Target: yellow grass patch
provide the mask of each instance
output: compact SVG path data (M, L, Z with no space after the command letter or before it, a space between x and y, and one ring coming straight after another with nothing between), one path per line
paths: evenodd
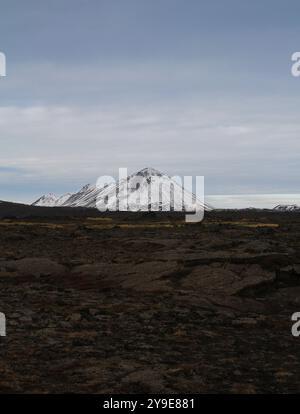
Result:
M255 228L261 227L272 228L278 228L279 226L279 224L275 223L260 223L262 222L257 223L253 222L237 221L218 221L220 222L216 222L206 223L207 224L223 224L240 226L244 227Z

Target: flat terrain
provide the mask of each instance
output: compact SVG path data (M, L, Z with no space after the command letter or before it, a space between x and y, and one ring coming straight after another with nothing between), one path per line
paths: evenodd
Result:
M0 338L0 392L137 393L190 393L272 393L300 392L300 339L291 335L291 314L300 310L300 214L250 211L208 213L203 223L186 225L182 215L168 214L100 214L90 211L67 211L63 209L19 208L1 204L0 210L0 311L5 313L7 320L7 336Z

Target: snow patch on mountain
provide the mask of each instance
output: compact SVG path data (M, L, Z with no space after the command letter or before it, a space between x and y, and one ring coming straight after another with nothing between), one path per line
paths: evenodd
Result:
M293 211L300 211L300 206L299 206L295 204L292 204L288 205L278 205L272 210L284 212Z

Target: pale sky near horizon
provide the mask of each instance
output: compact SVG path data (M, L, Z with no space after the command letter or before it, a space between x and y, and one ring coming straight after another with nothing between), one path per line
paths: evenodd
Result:
M291 54L300 50L299 0L209 0L53 0L49 2L37 0L1 0L0 15L0 51L7 55L7 77L0 79L0 199L30 202L47 192L62 193L76 190L88 182L95 182L99 175L118 175L118 167L127 167L130 172L151 166L171 175L205 175L206 194L300 194L299 182L300 122L299 116L300 96L300 79L291 76Z

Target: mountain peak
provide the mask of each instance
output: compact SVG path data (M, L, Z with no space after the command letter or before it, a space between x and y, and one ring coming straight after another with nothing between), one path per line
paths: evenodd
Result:
M43 206L45 207L52 206L50 207L54 206L57 200L57 196L56 195L52 193L49 193L42 196L32 204L35 206Z
M141 176L145 177L156 176L162 177L164 174L157 170L151 167L146 167L134 174L133 175Z
M83 192L84 192L88 191L93 190L95 189L95 185L91 184L87 184L85 185L78 191Z

